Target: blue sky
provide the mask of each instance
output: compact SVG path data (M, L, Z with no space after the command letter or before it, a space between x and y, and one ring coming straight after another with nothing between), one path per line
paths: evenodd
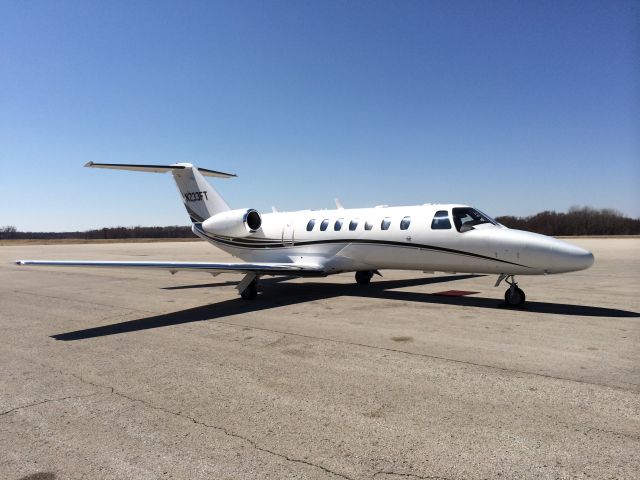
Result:
M121 225L189 224L170 176L81 168L85 162L160 163L187 162L240 175L238 179L212 181L231 206L286 210L333 207L334 196L350 207L448 202L469 203L493 215L528 215L547 209L563 211L574 205L614 208L634 217L640 217L640 3L632 1L319 1L171 1L1 1L0 6L0 225L14 225L22 230L70 230Z

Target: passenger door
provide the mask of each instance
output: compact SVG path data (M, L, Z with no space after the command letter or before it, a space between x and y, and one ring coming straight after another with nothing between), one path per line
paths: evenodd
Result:
M282 236L282 240L283 246L293 246L294 244L294 228L293 224L287 223L285 223L283 227Z

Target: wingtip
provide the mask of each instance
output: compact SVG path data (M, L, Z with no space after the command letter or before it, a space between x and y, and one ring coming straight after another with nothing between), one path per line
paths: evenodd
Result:
M83 166L86 167L92 167L94 163L95 162L90 161L88 162Z

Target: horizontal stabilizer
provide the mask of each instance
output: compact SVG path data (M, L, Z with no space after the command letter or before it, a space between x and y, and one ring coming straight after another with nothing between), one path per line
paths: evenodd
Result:
M164 173L194 167L190 164L186 163L180 163L169 165L151 165L129 164L113 164L89 162L84 165L85 167L135 171L158 173ZM206 176L222 178L232 178L238 175L211 170L203 168L195 167L203 176Z

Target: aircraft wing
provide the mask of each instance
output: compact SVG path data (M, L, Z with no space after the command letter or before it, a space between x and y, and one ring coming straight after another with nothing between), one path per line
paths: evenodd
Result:
M289 263L220 263L198 262L163 262L141 261L111 261L57 260L17 260L16 264L24 266L85 267L116 268L146 269L153 270L166 270L172 273L179 271L201 271L214 274L223 273L237 273L276 276L280 275L293 276L326 276L327 274L322 266L315 264Z

